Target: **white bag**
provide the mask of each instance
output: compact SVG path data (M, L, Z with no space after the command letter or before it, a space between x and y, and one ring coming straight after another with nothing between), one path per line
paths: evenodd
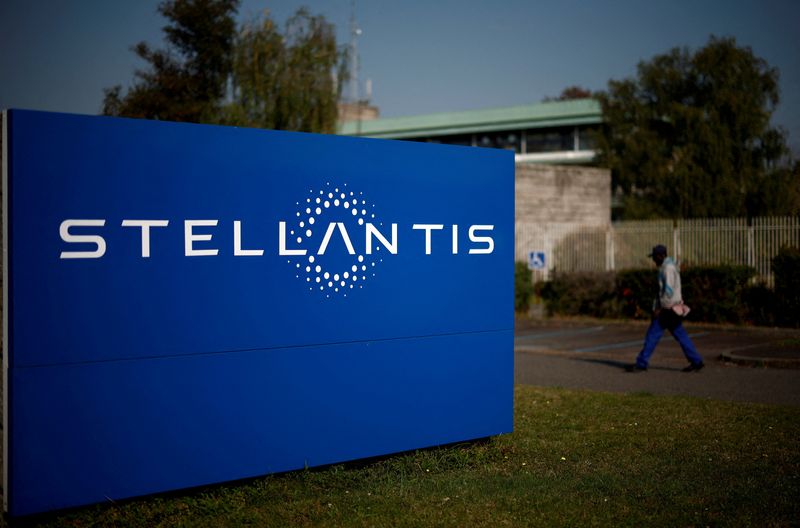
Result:
M686 317L691 310L687 305L681 302L681 303L675 305L670 308L679 316L682 317Z

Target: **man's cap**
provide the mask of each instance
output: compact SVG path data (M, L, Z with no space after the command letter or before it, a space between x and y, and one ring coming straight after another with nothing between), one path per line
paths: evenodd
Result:
M666 256L667 254L667 250L666 246L660 244L653 247L651 253L647 256L652 258L653 256L657 255L661 255Z

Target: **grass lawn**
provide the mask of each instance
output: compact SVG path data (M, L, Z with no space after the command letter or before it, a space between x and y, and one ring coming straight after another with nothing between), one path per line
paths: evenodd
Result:
M639 394L613 394L519 386L516 390L515 433L481 442L426 450L359 464L338 465L319 470L307 470L197 491L93 507L32 519L27 524L50 526L481 526L797 526L800 521L800 408L780 407Z

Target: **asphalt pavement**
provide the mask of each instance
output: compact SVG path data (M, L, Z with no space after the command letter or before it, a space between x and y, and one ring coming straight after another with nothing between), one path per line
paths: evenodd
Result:
M701 372L684 373L680 370L688 364L677 342L666 332L652 357L648 372L626 373L625 366L632 364L641 347L647 326L647 322L612 322L596 320L550 320L518 319L515 334L515 382L522 384L615 392L643 392L748 402L800 406L800 331L787 329L729 327L686 323L686 328L707 365Z

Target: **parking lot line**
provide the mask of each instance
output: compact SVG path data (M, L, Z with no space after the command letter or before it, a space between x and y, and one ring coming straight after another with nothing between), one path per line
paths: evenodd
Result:
M595 327L576 329L571 329L547 332L528 334L519 336L515 336L515 342L520 341L524 341L535 340L553 337L568 336L587 334L601 331L605 329L604 325Z
M639 340L599 345L576 349L572 351L579 353L593 352L613 349L626 348L643 344L644 338L638 339ZM694 338L701 337L709 334L709 332L700 332L698 333L689 334L689 337Z

